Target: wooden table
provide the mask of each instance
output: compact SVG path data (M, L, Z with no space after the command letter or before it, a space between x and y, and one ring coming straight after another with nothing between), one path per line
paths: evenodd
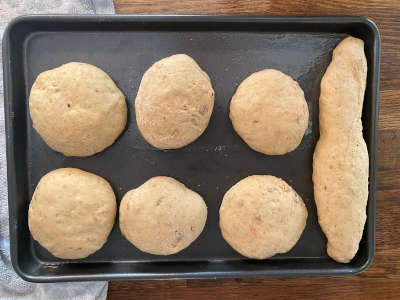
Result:
M378 178L377 205L377 225L376 254L372 266L365 272L357 276L341 277L322 277L246 279L188 280L158 281L134 281L110 282L108 295L109 299L219 299L223 298L232 299L326 299L330 298L373 299L400 299L400 0L282 0L119 0L114 0L117 13L124 14L257 14L298 15L358 15L368 17L374 20L380 29L382 41L381 87L380 102Z

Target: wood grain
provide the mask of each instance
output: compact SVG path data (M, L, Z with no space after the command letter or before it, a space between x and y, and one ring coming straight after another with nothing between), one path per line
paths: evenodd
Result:
M400 0L300 0L294 1L260 0L132 0L114 0L117 13L136 14L266 14L289 15L358 15L372 18L377 24L381 32L382 48L379 143L377 210L377 237L376 244L377 250L373 264L367 271L357 276L341 277L279 278L249 279L185 280L161 281L139 281L109 282L109 299L250 299L400 299Z

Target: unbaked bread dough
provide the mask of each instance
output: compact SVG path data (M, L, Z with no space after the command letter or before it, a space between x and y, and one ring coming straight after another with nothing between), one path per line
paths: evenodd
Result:
M66 259L75 259L84 258L100 249L106 241L113 226L116 212L116 201L114 193L109 183L104 179L94 174L73 168L61 168L50 172L41 178L35 190L29 206L28 221L30 231L34 239L56 257Z
M254 150L265 154L274 155L281 155L296 149L300 143L307 128L309 115L308 108L303 92L298 83L289 76L277 70L271 69L266 69L261 71L254 73L245 79L239 86L231 101L230 108L230 116L234 129L243 140Z
M183 184L170 177L158 176L160 177L153 177L137 188L130 191L123 197L120 207L120 228L123 235L135 246L143 252L160 255L168 255L176 253L189 246L200 234L205 226L207 215L207 208L203 199L200 195L184 186Z
M286 182L276 177L267 175L254 175L243 179L230 188L224 196L220 210L220 226L223 237L231 246L231 247L244 256L255 259L263 259L268 258L276 254L288 252L298 241L305 227L308 214L302 199Z
M67 156L90 156L103 150L114 143L125 127L127 119L127 108L124 96L109 76L102 70L92 65L79 62L72 62L39 74L32 87L29 100L29 108L33 126L46 143L53 149Z
M146 141L155 147L161 149L174 149L183 147L197 139L204 131L208 125L213 110L214 100L214 92L209 77L197 64L192 58L184 54L178 54L160 60L153 64L145 73L142 79L135 102L136 119L139 129Z
M319 118L320 138L315 148L313 164L313 177L315 201L317 206L319 223L328 240L327 247L327 252L330 257L339 262L348 263L354 257L358 250L366 219L366 208L368 197L368 184L369 160L367 147L363 137L361 119L367 75L367 63L364 51L364 41L353 37L349 37L340 42L333 52L332 60L321 82L321 92L319 102Z

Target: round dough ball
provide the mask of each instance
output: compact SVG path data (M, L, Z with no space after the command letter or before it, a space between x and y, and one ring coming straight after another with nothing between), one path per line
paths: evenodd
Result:
M41 178L36 188L29 206L28 217L28 223L31 234L35 240L55 256L64 259L75 259L84 258L101 248L106 241L113 226L116 213L116 201L114 193L109 183L104 179L94 174L73 168L61 168L50 172Z
M243 140L254 150L265 154L274 155L281 155L291 151L297 148L301 141L307 128L309 115L308 108L302 89L290 76L286 75L279 71L271 69L268 69L252 74L241 83L233 97L230 106L230 116L234 129Z
M62 153L67 156L90 156L103 150L114 143L125 127L127 119L127 109L125 97L112 80L104 71L92 65L78 62L71 62L54 69L43 72L38 76L32 87L29 100L29 108L33 126L46 143L54 150Z
M143 252L159 255L168 255L176 253L189 246L200 234L205 226L207 215L207 207L203 199L200 195L186 187L181 183L174 179L169 177L160 176L151 178L139 187L128 192L123 198L120 205L120 228L123 235L135 246Z
M213 110L214 100L214 92L209 77L197 64L192 58L184 54L178 54L163 59L153 64L145 73L142 79L135 102L136 118L139 129L146 141L155 147L161 149L173 149L180 148L187 145L197 139L204 131L208 125Z
M220 208L220 226L223 237L237 252L247 257L257 259L263 259L268 258L276 254L288 252L298 241L305 227L308 214L302 199L286 182L274 176L262 175L253 175L242 180L229 189L224 196L222 204Z

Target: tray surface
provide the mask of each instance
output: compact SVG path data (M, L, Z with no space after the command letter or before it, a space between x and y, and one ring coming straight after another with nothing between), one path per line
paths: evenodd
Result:
M8 138L8 154L11 248L14 267L21 276L32 281L93 280L107 279L180 278L356 273L366 268L372 260L375 243L375 178L377 97L379 69L379 36L375 26L369 20L355 17L318 18L277 17L137 16L96 16L90 17L40 16L20 18L10 25L5 36L6 114ZM141 252L124 239L119 230L118 217L107 242L102 249L82 260L68 261L55 258L30 237L27 225L27 210L31 196L40 178L48 172L60 167L75 167L100 175L110 182L116 194L118 203L124 194L156 175L172 176L203 196L208 207L208 218L204 231L194 243L180 253L169 256L155 256ZM370 154L370 193L366 229L356 258L348 265L335 263L326 255L326 240L318 224L311 177L313 152L318 136L318 102L320 81L330 61L332 49L349 33L365 39L369 69L367 89L363 114L364 135ZM31 86L39 73L71 61L81 61L95 65L107 72L126 96L129 112L127 127L115 144L98 154L87 158L66 157L50 149L32 127L28 109L28 97ZM137 129L133 104L142 75L155 61L176 53L185 53L193 57L205 72L210 76L215 93L215 106L208 128L200 138L186 147L176 150L160 151L147 144ZM224 194L234 183L251 174L270 174L286 180L302 197L307 207L309 215L306 228L297 245L289 252L264 261L251 261L237 254L223 239L220 232L218 211ZM278 69L296 79L304 91L310 113L309 126L300 146L294 152L281 156L268 156L251 150L234 131L228 116L230 100L239 83L252 73L266 68Z

